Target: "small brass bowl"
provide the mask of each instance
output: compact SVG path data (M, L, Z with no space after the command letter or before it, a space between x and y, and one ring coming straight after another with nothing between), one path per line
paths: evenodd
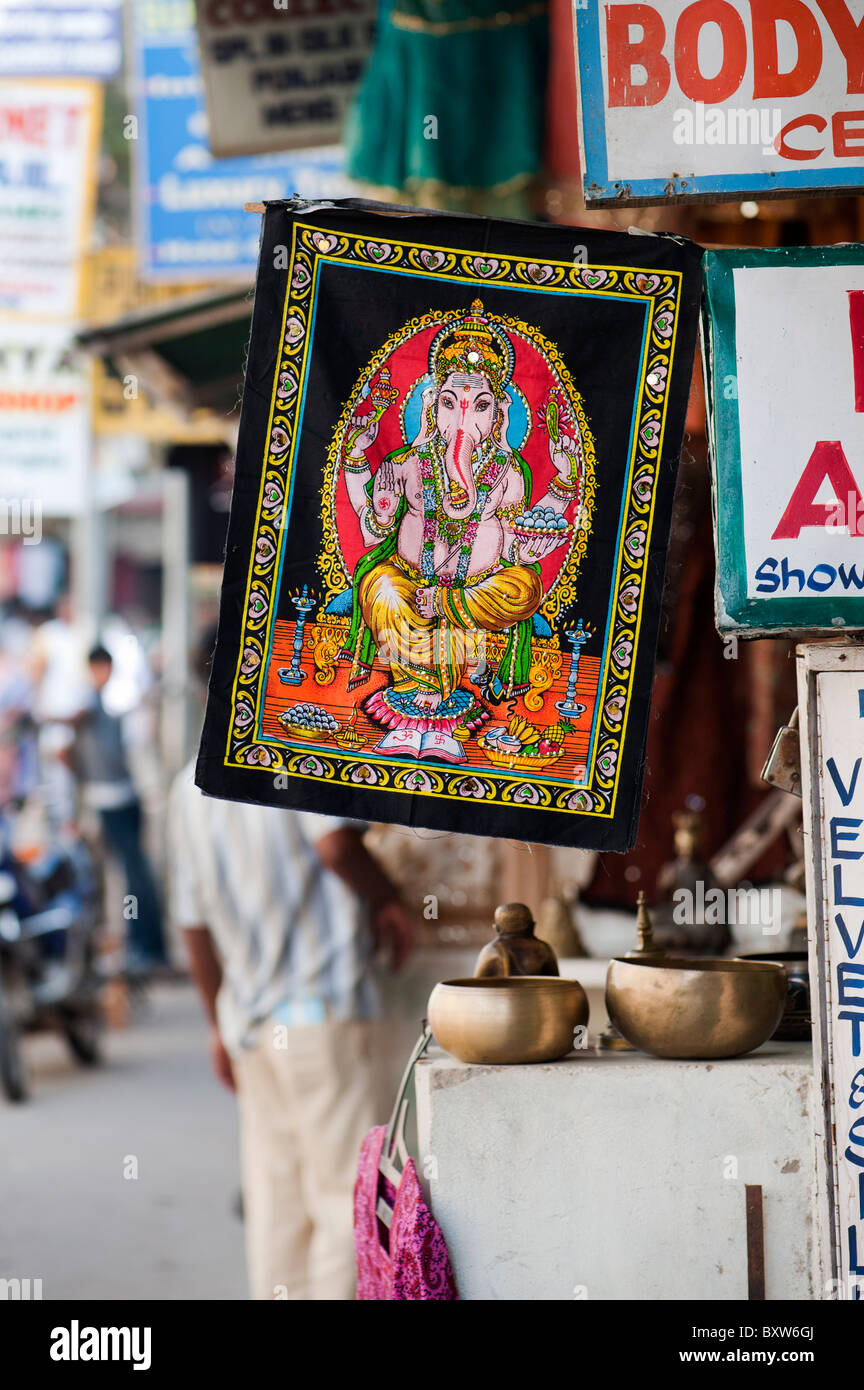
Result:
M285 721L280 716L279 720L287 737L308 740L324 741L332 740L337 733L340 726L336 723L336 729L331 730L314 728Z
M782 966L765 962L715 958L690 959L663 956L655 961L618 958L611 960L607 975L606 1006L610 1019L631 1045L660 1058L711 1059L741 1056L760 1046L772 1035L782 1015L786 998L786 976Z
M548 976L516 976L444 981L434 987L428 1003L428 1021L439 1044L463 1062L494 1065L546 1062L561 1058L573 1049L575 1027L588 1023L589 1009L586 993L576 980Z

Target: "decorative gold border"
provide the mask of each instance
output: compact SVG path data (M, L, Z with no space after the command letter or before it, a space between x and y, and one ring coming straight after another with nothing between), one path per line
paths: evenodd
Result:
M645 565L650 548L659 461L662 455L682 284L681 271L657 271L466 252L401 241L375 241L369 236L311 227L293 221L289 270L282 319L282 348L274 375L267 448L260 485L254 550L247 579L245 610L232 697L225 766L264 769L269 774L365 785L413 795L452 796L609 818L614 814L623 747L630 710L630 692L643 611ZM618 539L611 634L607 628L600 680L592 762L583 783L559 781L548 775L529 783L520 774L387 762L369 754L293 748L287 740L271 741L256 736L263 698L265 653L277 597L275 589L287 524L287 502L299 438L298 403L302 398L311 353L310 316L322 263L390 270L457 282L481 290L485 284L512 285L578 295L598 295L646 304L648 315L625 488L626 506Z

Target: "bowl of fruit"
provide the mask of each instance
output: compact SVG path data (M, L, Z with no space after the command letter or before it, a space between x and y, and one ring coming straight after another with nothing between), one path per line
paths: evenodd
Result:
M490 764L510 770L530 772L542 770L558 761L564 751L564 731L559 724L542 732L526 720L517 715L511 719L505 730L497 727L494 731L495 737L481 736L476 740Z
M293 737L322 740L334 736L341 726L324 707L308 702L293 705L277 717L287 735Z

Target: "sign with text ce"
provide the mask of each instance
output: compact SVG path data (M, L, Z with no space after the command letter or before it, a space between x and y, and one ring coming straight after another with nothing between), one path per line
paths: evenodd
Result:
M703 339L709 438L713 470L715 542L717 555L716 620L719 631L755 635L804 630L864 628L864 244L831 247L707 252L704 272Z
M597 206L710 198L716 200L835 190L859 191L864 183L864 0L610 0L574 0L578 54L585 203Z

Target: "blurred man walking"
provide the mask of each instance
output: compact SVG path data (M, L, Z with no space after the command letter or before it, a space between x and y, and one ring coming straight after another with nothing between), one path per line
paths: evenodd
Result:
M88 663L93 692L87 707L71 721L76 731L72 751L72 766L80 782L84 804L98 814L106 844L122 864L126 876L127 891L135 910L129 919L129 939L127 945L127 968L134 972L147 972L166 963L160 900L153 872L142 842L142 808L130 771L125 745L122 719L106 710L102 693L112 675L113 660L106 648L98 646L89 651Z
M248 1264L253 1298L350 1299L354 1293L352 1198L357 1156L365 1132L381 1119L376 1061L378 1004L371 968L375 949L388 947L392 968L399 969L412 946L411 925L393 884L362 844L365 823L206 798L194 787L194 761L178 776L172 789L169 818L174 918L185 934L191 965L211 1026L211 1058L218 1079L238 1092Z

